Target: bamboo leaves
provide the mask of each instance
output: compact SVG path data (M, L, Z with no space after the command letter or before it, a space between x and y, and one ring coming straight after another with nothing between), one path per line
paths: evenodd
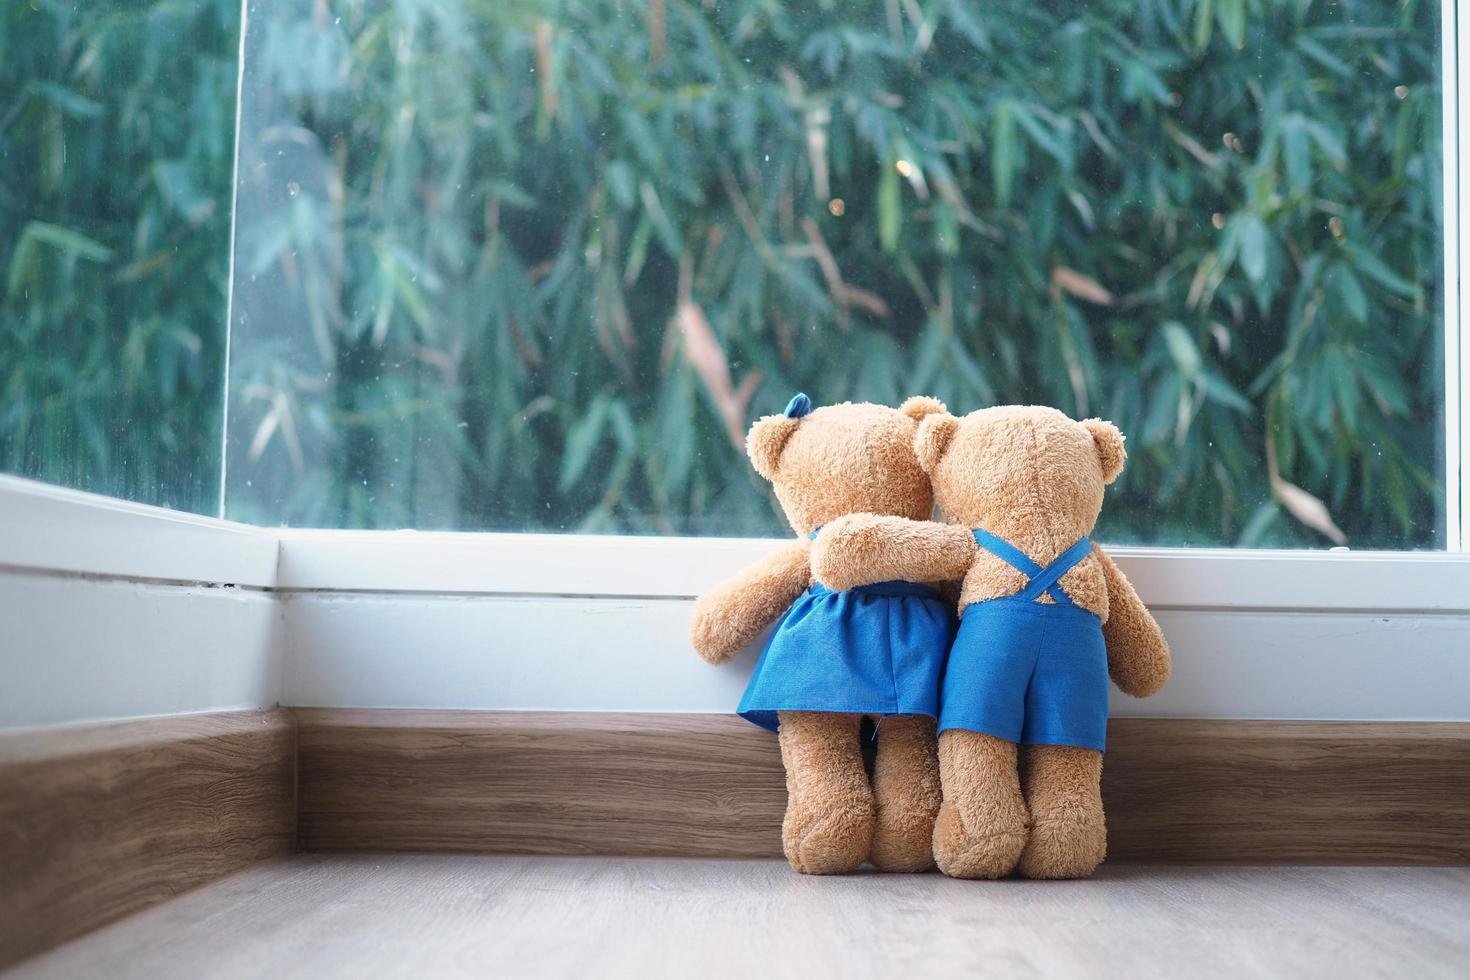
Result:
M880 169L876 196L879 239L883 251L891 254L897 250L903 223L903 210L897 169L895 165Z
M1106 537L1155 543L1434 545L1439 508L1440 110L1436 7L1372 0L1284 7L1252 0L982 6L946 0L857 6L449 0L437 4L266 0L254 5L246 53L232 346L230 513L275 523L744 534L778 533L781 515L741 457L745 426L803 388L822 400L895 398L923 389L964 410L1000 401L1044 402L1110 417L1130 434L1133 459L1107 510ZM0 149L24 162L16 192L0 199L0 458L10 468L48 457L116 480L184 481L218 438L216 417L229 215L235 45L205 22L231 23L236 9L210 0L197 16L158 2L142 20L54 12L0 13L0 92ZM107 411L117 391L140 424L137 461Z
M1014 103L1009 100L1001 100L995 107L991 116L990 139L990 162L995 200L1000 207L1005 208L1010 204L1017 171L1021 163Z

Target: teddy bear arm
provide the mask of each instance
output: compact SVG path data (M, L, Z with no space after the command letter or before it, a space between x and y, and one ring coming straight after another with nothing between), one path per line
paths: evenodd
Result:
M856 513L837 518L822 529L812 547L812 567L814 579L836 592L872 583L898 580L923 583L955 580L963 577L974 558L976 545L968 530L959 526L878 514Z
M1159 690L1170 676L1171 660L1167 642L1160 628L1120 569L1101 549L1094 547L1094 553L1102 565L1108 593L1108 613L1103 629L1111 678L1123 692L1136 697L1146 697Z
M784 613L811 582L808 541L792 543L756 562L701 596L696 603L691 623L691 642L701 658L712 664L721 664L735 657L767 627Z

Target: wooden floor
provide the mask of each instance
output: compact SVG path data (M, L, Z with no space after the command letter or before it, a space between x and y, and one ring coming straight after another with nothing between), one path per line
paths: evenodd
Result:
M921 976L1470 977L1470 868L1250 868L1114 865L1087 882L959 882L938 875L802 878L775 861L391 855L307 856L247 870L24 963L7 977L639 977L916 977Z

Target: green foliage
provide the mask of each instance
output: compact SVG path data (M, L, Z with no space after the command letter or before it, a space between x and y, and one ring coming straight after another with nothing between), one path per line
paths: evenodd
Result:
M732 534L784 533L784 521L738 449L740 431L802 389L820 402L935 393L960 412L1002 401L1039 402L1115 420L1130 437L1131 463L1110 499L1100 533L1110 541L1321 547L1336 526L1354 548L1442 545L1441 170L1437 5L1386 0L1115 0L1045 4L678 2L674 0L259 0L251 10L242 123L227 498L230 516L274 524ZM29 249L86 276L135 253L129 237L96 233L89 210L37 209ZM66 70L26 71L77 94L75 106L39 87L28 97L81 127L129 98L124 84L80 87ZM190 88L153 86L147 98L175 101L173 124L196 126ZM157 164L133 160L110 176L138 194ZM156 300L106 322L134 333L163 307ZM53 370L63 347L24 351L28 370ZM202 309L218 307L218 286L204 273L191 283ZM224 170L178 170L211 189ZM11 135L0 114L0 136L12 150L40 142ZM59 229L83 235L63 248L45 241ZM157 206L188 215L188 193ZM74 322L45 306L47 330ZM161 413L203 427L202 412Z
M204 512L218 511L227 264L239 5L218 0L77 4L28 0L0 7L0 414L0 470L147 502Z

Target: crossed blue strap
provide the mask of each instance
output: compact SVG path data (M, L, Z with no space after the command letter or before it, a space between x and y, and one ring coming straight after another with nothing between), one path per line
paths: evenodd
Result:
M1044 568L1015 546L983 529L975 528L972 533L978 545L1004 561L1028 577L1028 585L1015 597L1025 601L1036 601L1045 592L1059 605L1073 605L1072 601L1062 588L1053 588L1061 577L1091 552L1090 537L1084 536Z

